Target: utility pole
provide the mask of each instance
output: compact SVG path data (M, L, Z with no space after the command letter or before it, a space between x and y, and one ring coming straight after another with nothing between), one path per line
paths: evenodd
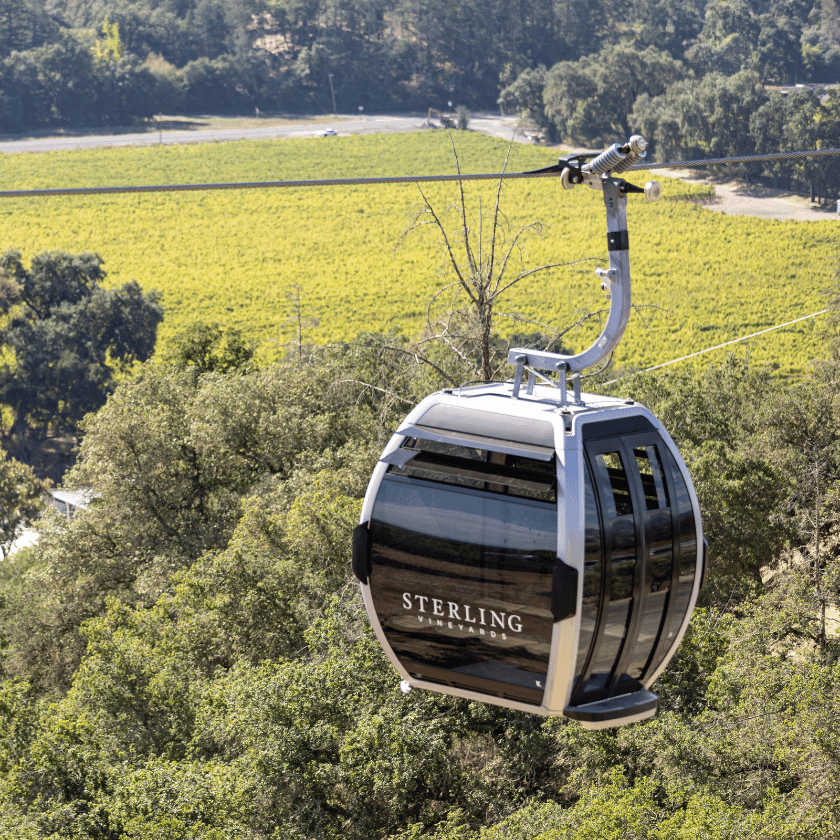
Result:
M338 117L337 116L337 112L333 82L333 74L329 72L328 77L331 90L334 116Z

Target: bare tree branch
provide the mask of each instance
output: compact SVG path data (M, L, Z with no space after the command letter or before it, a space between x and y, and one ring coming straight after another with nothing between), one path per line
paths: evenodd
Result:
M509 245L502 260L502 265L498 272L494 290L494 294L500 294L498 288L506 272L509 260L513 252L517 251L522 258L524 252L519 243L522 236L530 231L537 231L541 236L543 228L542 224L538 222L533 222L519 229L514 236ZM534 270L541 270L543 267Z
M493 235L491 241L491 251L488 269L488 276L492 276L495 264L495 248L496 238L495 233L499 226L500 204L500 198L504 180L500 178L497 185L493 221ZM506 172L508 165L515 137L515 130L509 142L504 163L502 169L502 173Z
M550 269L562 267L569 267L577 263L597 259L596 258L582 258L563 263L556 263L548 264L520 272L515 279L511 281L501 288L496 293L497 296L502 294L508 289L523 279L536 273Z
M453 252L449 237L443 224L419 184L418 189L435 224L440 232L444 242L444 247L445 253L448 257L448 262L452 267L462 286L473 301L477 302L472 289L462 273L461 268Z
M428 365L453 386L458 385L457 381L453 379L435 363L418 352L383 344L359 343L348 342L343 346L351 346L386 350L414 358L417 363L422 363Z
M477 271L475 258L471 247L467 217L466 205L463 181L459 179L458 183L460 198L461 213L464 243L472 277L475 278ZM449 137L453 152L457 172L459 176L461 175L460 162L452 133L449 131Z
M585 314L575 322L559 332L558 338L561 338L569 332L589 320L599 317L610 310L607 308L602 308L593 312L589 312Z
M544 227L538 222L531 222L515 229L501 208L502 178L496 186L491 219L485 219L484 205L479 200L477 217L473 217L468 208L463 180L459 177L457 199L448 209L457 212L457 239L447 231L443 216L437 212L423 189L418 186L424 205L400 241L412 231L426 224L433 224L440 233L443 245L444 270L451 266L456 279L434 293L428 303L426 313L428 335L422 340L442 342L458 360L485 380L491 379L500 370L495 360L498 345L493 339L493 329L496 316L495 309L500 297L515 285L539 272L573 265L588 258L552 263L531 268L526 267L527 252L524 246L525 237L530 234L542 235ZM455 289L454 300L463 292L469 302L466 310L456 307L434 324L435 310L444 294ZM458 175L462 174L458 153L453 137L449 134ZM561 333L554 332L559 336L599 314L589 313ZM508 168L513 146L511 139L504 162L503 173ZM511 278L515 259L518 271Z
M409 405L415 405L414 401L401 397L392 390L379 387L369 383L354 379L345 379L341 380L336 380L334 384L356 384L385 394L393 399Z
M459 287L461 284L457 281L448 284L436 292L434 294L427 304L427 323L431 322L431 317L430 313L433 305L436 301L438 297L448 290L454 287Z

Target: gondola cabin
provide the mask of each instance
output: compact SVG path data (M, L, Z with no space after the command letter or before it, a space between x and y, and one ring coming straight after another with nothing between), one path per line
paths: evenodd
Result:
M353 542L353 565L376 636L402 678L404 690L415 687L545 715L564 715L594 729L642 720L655 714L658 702L650 687L676 650L689 621L705 569L702 530L695 490L674 442L649 410L631 401L585 394L559 405L557 388L532 384L525 393L514 383L492 383L431 394L407 416L383 452L370 482Z

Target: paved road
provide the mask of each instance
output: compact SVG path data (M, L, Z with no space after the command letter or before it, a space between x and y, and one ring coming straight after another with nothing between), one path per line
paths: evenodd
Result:
M377 116L339 115L334 122L325 121L323 117L308 123L304 117L299 121L278 124L267 118L265 126L230 128L197 128L193 130L163 130L159 132L125 133L86 136L66 135L0 141L0 152L10 154L24 152L43 152L61 150L99 148L121 146L145 146L161 144L179 144L203 142L221 142L247 139L251 140L317 136L327 128L334 128L339 135L418 130L425 124L425 117L420 115L402 116ZM470 118L470 128L495 136L510 138L516 121L488 115L477 115ZM527 140L520 132L516 139Z
M781 190L735 181L725 182L721 180L698 175L695 169L676 170L662 169L658 173L690 182L711 184L715 191L715 199L713 203L705 205L709 210L734 215L742 215L769 219L806 221L833 220L840 224L840 216L836 213L837 201L821 205L813 204L805 197Z
M828 219L840 223L840 216L836 213L837 201L822 205L812 204L807 198L783 191L764 188L757 188L735 182L723 184L715 184L715 203L708 205L708 209L735 215L742 215L783 220L815 221Z

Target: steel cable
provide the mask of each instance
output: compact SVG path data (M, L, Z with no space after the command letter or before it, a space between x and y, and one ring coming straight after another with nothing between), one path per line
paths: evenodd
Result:
M558 177L563 169L559 166L533 172L433 175L372 177L277 181L186 184L137 185L9 190L0 190L0 198L16 198L156 193L161 192L177 192L345 186L358 186L490 180L503 180ZM641 171L665 168L688 168L717 165L840 155L840 147L834 149L786 152L750 156L657 163L642 163L632 166L628 171Z
M677 169L741 163L772 161L788 159L795 159L807 157L822 157L840 154L840 148L830 149L772 153L767 154L724 158L692 160L660 163L642 163L631 166L628 171L647 170L666 168Z

